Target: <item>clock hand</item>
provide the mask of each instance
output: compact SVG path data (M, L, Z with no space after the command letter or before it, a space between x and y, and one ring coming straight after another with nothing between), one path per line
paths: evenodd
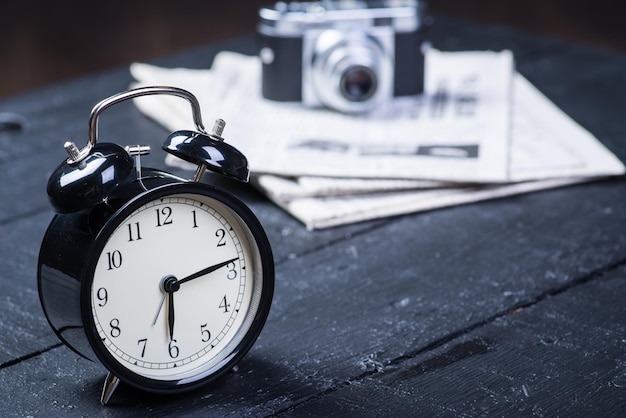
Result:
M153 322L152 326L155 326L161 310L163 306L165 301L166 295L163 295L163 298L162 298L160 303L156 314Z
M176 277L172 276L168 276L164 278L162 283L163 289L168 295L168 324L170 340L173 341L174 327L175 318L174 303L174 293L179 290L180 284Z
M173 292L169 292L168 303L168 321L170 340L171 341L173 340L174 328L175 315L174 312L174 292L172 291Z
M184 283L203 276L208 274L225 266L233 262L239 258L237 257L231 259L214 265L206 268L190 275L182 279L178 280L178 286Z

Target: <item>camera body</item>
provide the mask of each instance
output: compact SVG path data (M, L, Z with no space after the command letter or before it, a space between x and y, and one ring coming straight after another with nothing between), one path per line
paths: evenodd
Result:
M334 1L279 3L260 9L258 30L261 40L260 56L262 63L262 93L264 98L277 101L302 102L305 106L314 107L323 106L347 113L367 112L396 96L414 95L423 92L423 76L424 60L423 47L425 30L430 25L430 18L425 15L425 4L417 0L391 0L375 1L338 0Z

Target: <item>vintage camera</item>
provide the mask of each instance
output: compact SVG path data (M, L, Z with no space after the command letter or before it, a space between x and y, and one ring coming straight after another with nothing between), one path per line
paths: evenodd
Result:
M422 47L424 42L424 32L430 24L430 18L425 15L425 3L416 0L356 1L352 0L334 1L279 3L260 9L258 30L261 38L260 56L262 63L262 93L265 98L278 101L296 101L312 107L324 106L347 113L367 112L396 96L413 95L422 92L424 59Z

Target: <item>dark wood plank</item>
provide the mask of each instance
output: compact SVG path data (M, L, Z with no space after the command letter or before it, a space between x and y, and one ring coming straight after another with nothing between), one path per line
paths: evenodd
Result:
M626 324L623 320L626 310L622 302L625 295L626 270L620 265L609 272L517 309L492 317L482 325L436 347L390 361L383 361L373 358L361 375L331 388L318 397L290 408L289 413L298 416L382 416L387 415L452 416L622 416L626 405L626 368L624 364Z
M18 359L31 355L54 345L58 345L59 341L52 332L43 316L37 291L36 274L37 266L36 262L43 233L41 227L48 223L51 216L45 212L29 216L25 216L21 219L1 226L0 253L0 282L3 288L1 294L0 315L3 319L0 323L0 365L14 362Z

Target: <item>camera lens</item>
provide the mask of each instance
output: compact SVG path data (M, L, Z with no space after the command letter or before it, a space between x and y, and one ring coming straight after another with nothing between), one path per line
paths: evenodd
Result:
M370 68L362 66L350 66L342 75L340 81L340 89L343 96L348 100L352 102L360 102L368 100L375 93L377 85L376 75Z
M393 32L388 28L375 27L365 31L347 31L328 29L320 31L309 31L305 34L303 50L304 61L303 70L303 104L313 106L323 106L343 112L356 114L370 111L393 96ZM310 66L306 66L310 59Z

